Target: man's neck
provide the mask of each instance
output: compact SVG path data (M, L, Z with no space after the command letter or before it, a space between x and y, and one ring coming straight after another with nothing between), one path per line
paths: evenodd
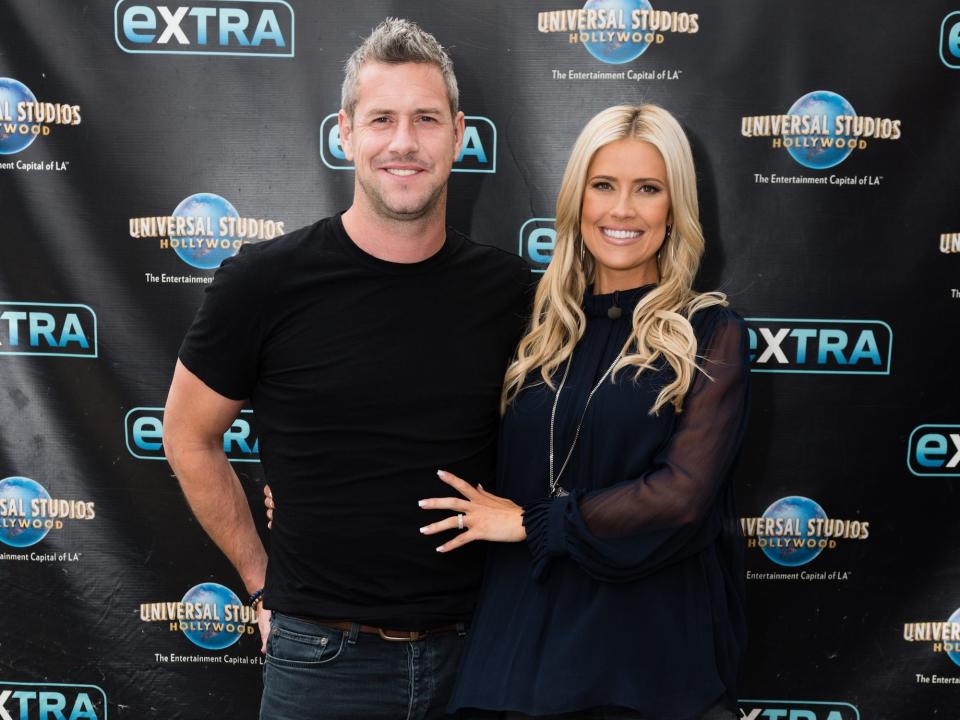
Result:
M382 217L356 201L342 216L344 228L351 240L363 251L379 259L390 262L407 264L419 262L436 254L444 244L446 235L445 222L445 203L442 199L433 210L425 216L416 220L393 220Z

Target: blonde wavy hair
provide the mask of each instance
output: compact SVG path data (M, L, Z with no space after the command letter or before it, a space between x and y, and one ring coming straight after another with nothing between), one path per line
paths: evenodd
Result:
M582 130L571 151L556 204L556 243L553 257L538 286L529 327L518 346L516 356L507 369L501 399L501 413L523 388L526 378L538 368L544 383L554 389L553 376L583 335L586 321L581 305L585 290L595 280L596 262L588 250L580 260L582 202L589 165L598 150L609 143L628 138L649 143L659 151L666 165L668 194L671 202L672 231L658 253L659 280L656 287L641 299L632 313L632 328L610 379L626 366L636 367L636 377L648 370L655 370L664 359L674 371L675 379L661 389L649 413L656 414L669 402L680 412L696 371L703 371L697 364L697 341L689 319L695 312L713 305L727 305L726 295L718 292L698 293L691 288L705 247L699 214L694 164L688 139L675 117L659 106L647 104L638 106L621 105L608 108L592 118Z

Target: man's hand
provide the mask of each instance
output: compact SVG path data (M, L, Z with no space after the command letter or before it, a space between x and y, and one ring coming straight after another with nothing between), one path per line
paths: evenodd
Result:
M261 653L266 655L267 642L270 631L270 625L271 611L262 607L262 602L258 610L258 627L261 639Z
M460 478L445 471L438 471L439 478L460 493L466 500L452 497L427 499L419 501L420 507L427 510L448 509L459 514L421 528L421 533L428 535L451 529L463 529L461 533L448 542L436 548L438 552L448 552L475 540L485 540L499 542L519 542L525 540L526 533L522 523L523 509L511 501L486 492L481 486L475 488Z
M266 514L268 521L267 528L272 528L273 511L275 507L272 494L269 485L264 485L264 504L266 508Z

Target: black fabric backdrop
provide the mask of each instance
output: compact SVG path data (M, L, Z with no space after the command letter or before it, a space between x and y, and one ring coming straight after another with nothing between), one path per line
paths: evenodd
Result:
M329 143L330 115L338 110L342 62L372 26L388 14L414 18L453 50L464 110L475 135L450 184L449 223L477 240L520 252L539 268L548 253L554 200L569 148L584 122L607 105L648 101L665 105L683 122L694 145L708 249L699 285L725 290L756 333L753 416L738 474L739 505L748 537L760 518L822 512L864 538L839 538L815 557L748 548L750 645L740 692L744 717L795 720L960 718L960 655L938 640L944 623L960 606L956 512L960 470L949 467L959 442L956 372L959 257L950 234L960 232L957 120L960 102L959 4L936 0L908 3L663 0L655 9L696 14L697 32L664 31L639 57L619 65L596 58L566 32L540 32L537 13L577 9L579 0L523 2L200 2L187 6L210 14L205 46L189 12L162 45L165 17L156 3L5 0L0 11L0 79L0 128L12 124L14 135L0 134L0 480L0 579L0 717L43 718L42 701L69 718L255 718L261 669L256 636L245 633L226 649L208 649L155 616L200 583L217 583L244 597L238 577L190 515L158 445L162 408L179 344L214 270L192 266L157 237L132 237L130 219L168 216L190 195L213 192L233 205L239 216L299 227L349 206L354 178ZM830 91L817 108L852 106L858 115L899 121L899 138L869 138L831 169L808 168L770 137L746 137L743 118L782 114L812 91ZM236 423L228 448L268 540L259 509L263 482L250 412ZM11 478L29 478L73 512L41 538L17 533L18 497L37 498L37 485ZM23 85L41 102L70 105L29 146L18 150L17 91ZM245 13L250 27L222 39L218 29Z

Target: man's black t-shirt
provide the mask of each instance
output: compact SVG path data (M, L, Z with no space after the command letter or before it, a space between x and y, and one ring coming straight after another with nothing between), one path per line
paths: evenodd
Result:
M423 629L457 620L471 613L478 593L483 553L479 542L446 555L434 551L449 535L423 536L418 528L452 513L420 510L418 499L457 494L437 479L436 469L446 469L474 483L493 483L499 398L504 372L521 333L527 309L530 273L522 259L498 248L478 245L451 231L435 256L413 264L390 263L364 253L347 235L338 215L271 241L250 245L222 264L180 349L180 361L209 387L228 398L250 400L259 434L261 462L276 501L266 582L265 607L282 612L403 629Z

